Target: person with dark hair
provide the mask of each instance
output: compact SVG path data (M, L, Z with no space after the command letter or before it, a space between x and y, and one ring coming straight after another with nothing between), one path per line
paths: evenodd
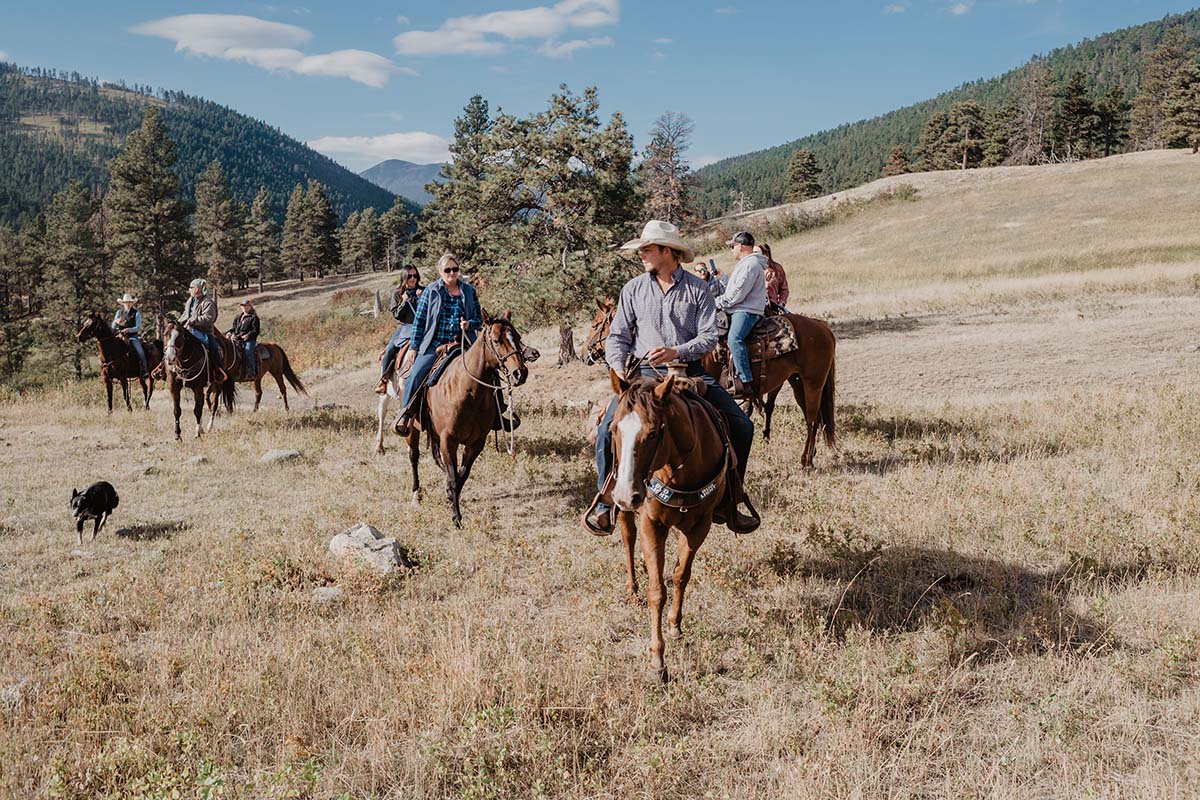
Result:
M243 348L245 367L245 377L252 378L257 374L257 362L256 349L257 339L260 333L260 320L254 307L253 301L247 298L238 305L243 309L236 317L228 333L229 338L237 345Z
M764 269L768 300L786 310L786 305L789 295L789 289L786 274L781 264L773 259L770 246L765 243L760 243L755 246L755 250L767 259L767 267Z
M414 265L410 264L404 267L404 274L402 283L394 289L390 306L391 313L398 325L388 343L381 360L381 377L375 389L376 394L385 394L393 371L396 367L397 357L410 341L418 302L424 290L421 284L419 271Z

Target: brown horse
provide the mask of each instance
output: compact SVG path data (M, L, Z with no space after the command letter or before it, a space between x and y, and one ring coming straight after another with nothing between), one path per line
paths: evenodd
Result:
M240 359L226 368L227 373L238 383L254 383L255 396L254 411L259 410L262 394L262 380L267 372L274 378L280 391L285 410L290 410L285 379L300 394L307 396L306 388L291 366L287 356L282 347L273 343L258 343L255 349L257 368L253 376L248 376L245 367L244 349L231 341L231 346L239 351ZM223 349L223 360L230 358Z
M207 347L192 335L181 323L171 316L168 320L164 334L165 348L163 362L173 406L175 440L181 440L181 394L184 388L191 389L194 399L194 413L196 421L196 437L200 438L203 413L206 398L211 414L208 429L212 429L219 402L223 400L228 411L233 412L236 398L236 383L228 379L222 382L218 388L209 386L209 363L210 355Z
M640 533L647 582L651 636L649 650L651 668L664 683L669 678L664 662L662 615L665 599L664 566L667 537L672 526L679 530L677 562L672 578L674 587L668 634L674 639L681 639L684 596L696 554L710 531L714 513L725 494L725 479L729 455L715 419L695 393L703 384L671 375L661 382L641 377L629 383L610 370L610 378L619 398L611 429L614 458L612 500L618 510L617 523L623 538L627 578L626 588L630 602L638 601L633 549Z
M582 360L588 365L604 363L605 351L605 345L617 307L618 303L610 298L596 298L598 310L590 325L588 336L584 343Z
M784 383L788 383L798 404L806 416L807 438L801 461L805 469L813 466L818 431L823 428L827 445L836 446L835 421L835 362L836 340L831 328L823 321L794 314L786 314L794 329L798 348L789 353L766 361L759 367L755 365L756 388L760 396L767 396L763 408L765 420L763 438L769 440L772 417L777 397ZM705 370L719 380L728 359L728 347L723 343L701 360Z
M455 527L461 527L460 494L475 461L482 451L499 413L497 394L505 383L520 387L528 377L527 356L519 333L511 323L511 312L502 316L485 320L479 335L465 353L450 363L436 384L427 390L420 414L420 428L426 432L434 461L445 473L448 498ZM419 430L415 424L408 434L414 501L418 499L420 491L418 468L420 452ZM460 445L463 449L461 465L459 461Z
M124 337L116 335L110 326L100 314L95 313L76 334L77 341L82 342L94 337L97 341L101 378L105 385L107 395L108 413L113 413L113 381L119 381L128 410L132 411L128 380L138 380L142 388L144 399L144 408L148 408L154 388L154 377L143 377L135 351ZM147 361L147 371L152 372L161 360L161 342L143 340L143 347Z

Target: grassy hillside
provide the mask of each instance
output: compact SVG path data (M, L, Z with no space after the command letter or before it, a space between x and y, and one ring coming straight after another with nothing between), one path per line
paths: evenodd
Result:
M165 397L146 413L104 415L100 389L93 381L27 397L0 396L0 582L0 795L69 797L664 797L1115 798L1190 797L1200 793L1200 468L1193 451L1200 429L1197 161L1179 153L1149 153L1063 167L929 174L912 202L882 204L775 245L801 309L831 315L838 325L839 450L820 448L814 473L797 468L803 422L790 401L777 410L772 443L755 443L747 480L766 522L744 539L716 528L699 553L685 607L684 640L668 642L669 685L646 680L646 608L625 604L619 542L587 536L577 522L595 486L584 426L586 402L606 397L602 372L542 358L517 401L524 420L515 457L486 449L464 490L464 529L452 528L432 460L422 457L426 497L410 505L407 455L390 435L388 456L373 455L374 356L388 327L356 313L388 276L360 276L274 289L259 305L267 326L294 356L319 407L283 412L272 390L258 415L221 416L212 435L174 445ZM413 574L382 579L328 557L329 537L362 520L398 538L419 566ZM66 491L103 477L117 485L122 505L99 540L76 549ZM285 446L303 454L292 464L260 465L262 453ZM341 599L317 603L313 588L340 587ZM537 347L557 339L548 330L531 336Z
M1000 106L1018 84L1019 70L1013 70L999 77L971 82L931 99L876 117L806 136L773 148L728 158L696 172L703 188L696 194L702 211L709 217L718 216L731 208L730 190L744 191L750 207L759 208L780 203L784 195L783 178L788 160L795 149L813 149L824 171L822 180L827 191L836 192L878 178L893 146L902 145L915 149L927 120L934 112L947 110L953 103L973 99L986 106ZM1076 70L1083 70L1097 96L1116 84L1132 99L1139 87L1143 60L1157 45L1168 28L1182 24L1194 40L1200 41L1200 9L1154 22L1122 30L1053 51L1046 58L1048 69L1061 81Z
M328 186L333 205L343 220L351 211L373 206L382 213L390 208L395 196L269 125L215 103L176 92L151 93L148 86L136 90L99 83L80 76L17 68L0 62L0 223L39 211L69 180L79 180L87 185L102 186L107 182L106 164L118 151L126 135L139 126L143 107L150 102L162 106L164 122L177 146L177 169L187 194L192 195L198 174L214 159L220 160L237 196L249 205L261 184L273 194L280 219L294 185L313 177Z

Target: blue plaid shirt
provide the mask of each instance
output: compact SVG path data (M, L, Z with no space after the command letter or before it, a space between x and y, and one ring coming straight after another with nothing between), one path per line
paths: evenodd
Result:
M463 295L461 291L458 296L451 296L442 283L425 290L418 302L412 325L412 342L419 343L423 340L429 322L428 315L429 299L433 291L442 291L443 297L440 312L434 322L435 327L433 347L449 342L458 341L461 334L460 322L463 318Z

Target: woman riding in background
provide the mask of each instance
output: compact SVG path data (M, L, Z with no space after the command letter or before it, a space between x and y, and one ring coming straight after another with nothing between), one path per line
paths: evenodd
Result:
M765 243L760 243L754 249L768 259L768 267L764 270L765 275L768 300L786 311L785 307L789 296L789 287L783 266L773 259L770 246Z
M405 272L402 284L394 289L390 310L398 325L388 343L381 360L381 377L375 390L376 394L385 394L399 354L410 341L418 303L423 291L419 273L416 267L410 264L403 268Z
M148 373L147 360L140 337L140 330L142 322L142 314L135 306L137 299L127 292L118 301L119 307L113 319L114 332L124 336L135 352L140 365L141 376L146 378Z
M395 432L402 436L408 435L414 397L425 381L437 358L436 348L443 344L458 341L461 335L466 337L466 346L470 346L482 324L482 313L474 286L460 279L460 264L454 255L445 252L438 261L437 272L441 279L423 291L417 304L411 331L411 346L416 348L416 355L405 385L402 411L394 426Z

